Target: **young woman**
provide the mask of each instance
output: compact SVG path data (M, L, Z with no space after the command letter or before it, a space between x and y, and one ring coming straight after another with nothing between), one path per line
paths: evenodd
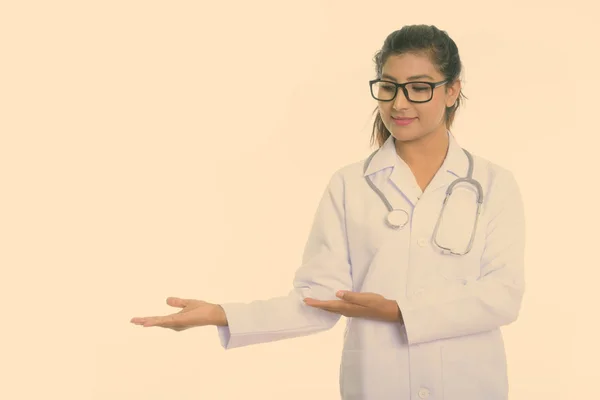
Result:
M289 295L245 304L217 304L169 297L167 303L182 310L170 316L131 319L135 324L180 330L198 326L216 325L225 349L308 335L332 328L342 315L348 317L342 357L340 382L342 399L380 400L393 399L497 400L508 398L507 367L501 327L517 320L524 291L524 259L525 225L520 190L511 172L461 148L449 130L461 100L461 62L456 44L446 33L433 26L407 26L390 34L375 57L377 78L370 82L371 95L378 101L372 137L380 147L366 159L341 168L332 176L318 207L305 251Z

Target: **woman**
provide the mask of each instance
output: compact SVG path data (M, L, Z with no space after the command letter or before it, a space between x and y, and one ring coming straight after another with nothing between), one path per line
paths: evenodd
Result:
M508 398L507 368L501 328L518 317L524 290L524 253L525 225L520 190L511 172L461 149L449 130L461 101L461 62L456 45L446 33L433 26L407 26L389 35L375 58L377 78L370 82L372 95L378 102L372 140L376 139L380 148L366 160L342 167L332 176L320 203L291 292L287 296L244 304L213 304L201 301L170 298L166 302L183 310L167 317L132 318L132 323L180 330L197 326L216 325L225 349L313 334L332 328L342 315L349 317L345 336L340 380L342 399L398 399L499 400ZM471 173L474 180L454 181Z

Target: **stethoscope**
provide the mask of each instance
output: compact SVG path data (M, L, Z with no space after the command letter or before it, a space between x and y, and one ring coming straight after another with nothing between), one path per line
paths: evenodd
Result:
M451 183L446 191L446 193L439 216L434 229L433 236L433 242L444 254L463 255L467 254L472 248L483 200L483 192L482 187L478 181L472 178L473 170L473 157L467 150L463 149L469 161L469 166L467 176L463 178L458 178ZM460 183L467 183L473 185L477 192L477 206L475 219L468 245L464 251L456 251L449 247L446 247L440 244L437 237L439 228L447 202L452 193L455 186ZM370 187L377 193L389 211L386 218L387 225L393 229L402 229L409 222L409 216L408 212L402 209L394 209L383 193L375 186L366 174L365 178ZM364 172L365 174L371 161L374 156L379 150L375 150L367 159L364 164Z

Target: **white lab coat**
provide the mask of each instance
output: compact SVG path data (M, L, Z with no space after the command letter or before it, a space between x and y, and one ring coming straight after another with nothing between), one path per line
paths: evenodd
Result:
M443 164L423 194L410 170L395 151L393 137L389 138L372 160L369 169L363 174L363 161L340 168L332 177L318 207L301 265L297 271L291 292L287 296L248 303L222 304L230 326L218 328L222 345L227 349L308 335L332 328L339 319L339 315L305 305L302 298L336 299L335 292L340 289L377 293L398 303L404 323L379 322L360 318L347 318L340 372L341 399L346 400L504 400L508 398L507 364L500 327L515 321L520 309L524 288L524 254L525 228L523 206L519 188L511 172L474 155L473 177L483 186L484 200L472 250L465 256L443 255L432 245L432 234L448 186L455 178L467 176L468 159L452 135L448 132L450 140L448 152ZM474 205L474 193L461 185L455 191L454 208L449 208L439 237L463 243L471 232ZM408 211L410 218L404 229L394 230L386 225L387 208L365 180L365 175L369 176L394 207Z

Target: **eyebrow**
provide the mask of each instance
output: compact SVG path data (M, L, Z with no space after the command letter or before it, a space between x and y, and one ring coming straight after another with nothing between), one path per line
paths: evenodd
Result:
M430 76L425 74L420 74L422 75L417 75L408 77L407 80L410 81L421 79L428 79L433 80L435 79ZM388 79L397 82L396 78L395 78L392 76L384 73L383 75L382 73L382 78Z

